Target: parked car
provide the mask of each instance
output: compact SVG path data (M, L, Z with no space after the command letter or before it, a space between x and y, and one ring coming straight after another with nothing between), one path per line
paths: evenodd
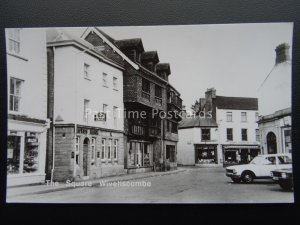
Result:
M268 155L260 155L255 157L249 164L230 166L226 168L226 176L230 177L231 178L233 182L237 183L241 181L245 182L246 183L252 183L254 179L267 178L271 178L271 171L279 169L285 169L292 168L291 154L270 154Z
M290 169L284 169L272 171L271 172L272 179L277 183L278 183L283 190L292 190L293 188L293 173L292 168L288 168Z

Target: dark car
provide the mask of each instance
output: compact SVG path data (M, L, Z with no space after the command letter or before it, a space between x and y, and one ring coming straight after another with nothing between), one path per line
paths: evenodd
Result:
M291 168L287 169L284 169L272 171L271 172L272 179L277 183L278 183L283 190L293 190L293 172Z

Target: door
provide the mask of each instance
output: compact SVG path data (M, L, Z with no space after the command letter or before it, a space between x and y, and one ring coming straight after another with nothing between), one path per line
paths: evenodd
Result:
M88 138L86 138L84 139L83 148L83 172L84 176L88 176L88 158L89 144L90 142Z
M269 132L267 135L267 144L268 154L276 154L277 152L277 145L276 136L273 132Z

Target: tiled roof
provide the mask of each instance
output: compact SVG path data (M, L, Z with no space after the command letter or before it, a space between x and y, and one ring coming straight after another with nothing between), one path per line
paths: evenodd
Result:
M170 64L168 63L158 63L156 66L156 70L159 71L167 71L168 75L169 74L171 73L170 68Z
M216 121L212 118L200 118L199 116L195 116L197 117L184 118L183 117L179 124L179 129L189 128L196 127L217 127L217 125Z
M141 60L156 60L158 63L159 59L158 56L157 51L145 51L147 52L143 52L141 56Z
M220 109L226 109L245 110L258 110L258 99L256 98L238 97L230 97L220 96L216 96L215 102L216 106Z
M144 50L141 38L135 38L131 39L128 39L118 40L113 43L115 44L121 49L123 49L131 47L137 47L141 48L142 51L144 51Z

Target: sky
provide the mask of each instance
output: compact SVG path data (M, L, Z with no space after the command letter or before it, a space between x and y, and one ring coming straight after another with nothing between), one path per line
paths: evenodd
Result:
M217 95L224 96L249 97L257 97L257 90L275 64L275 47L282 43L288 43L292 48L292 41L293 23L259 23L255 24L235 24L213 25L147 26L105 27L99 27L116 40L128 38L142 38L145 51L150 51L154 50L158 51L160 62L166 62L170 63L171 71L169 78L170 83L180 92L183 102L187 109L198 99L205 96L205 90L212 87L216 88Z

